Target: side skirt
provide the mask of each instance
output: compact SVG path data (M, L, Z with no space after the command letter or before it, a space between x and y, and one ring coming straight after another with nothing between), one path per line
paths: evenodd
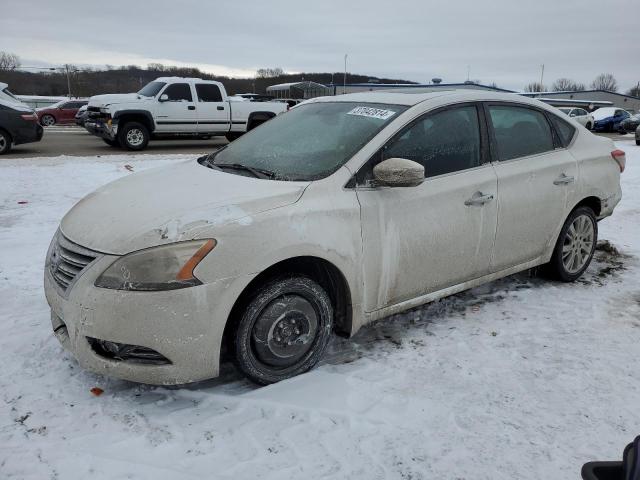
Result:
M475 287L543 264L549 261L542 256L534 260L497 272L455 285L402 302L371 312L365 313L365 324L395 314L429 303L434 301Z

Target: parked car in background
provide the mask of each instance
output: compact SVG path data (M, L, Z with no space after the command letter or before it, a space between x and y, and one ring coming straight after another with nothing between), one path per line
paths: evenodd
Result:
M589 130L593 129L594 122L594 118L592 114L581 108L565 108L559 108L559 110L575 120Z
M88 108L89 117L85 124L85 128L95 135L101 137L108 144L115 147L119 146L131 150L144 150L150 140L165 138L207 138L214 135L225 135L229 142L288 109L280 102L254 102L238 97L235 101L228 97L222 83L195 78L161 77L148 84L135 94L122 94L100 95L91 97Z
M594 131L603 132L615 132L620 131L620 125L622 121L630 117L631 114L625 110L613 107L604 107L596 110L592 113L594 120Z
M534 99L474 89L421 94L370 92L310 99L208 156L128 175L85 197L65 215L47 253L44 281L55 336L87 370L151 384L187 383L218 376L223 343L242 372L256 383L273 383L307 371L320 360L334 330L351 336L367 323L541 264L547 273L564 282L577 280L589 265L597 242L597 221L611 215L621 198L620 177L626 157L610 140L579 129L555 108Z
M79 126L84 127L86 121L88 117L88 105L82 105L84 106L80 107L75 116L75 123Z
M36 109L41 125L46 126L52 126L56 124L71 124L75 123L75 115L82 106L87 105L88 100L64 100L50 106Z
M0 155L7 153L11 150L12 146L22 144L40 141L43 134L43 128L38 122L38 118L33 109L16 100L14 103L11 98L7 99L6 92L0 92Z
M640 124L640 112L632 115L628 118L624 120L620 123L620 130L629 133L635 132Z

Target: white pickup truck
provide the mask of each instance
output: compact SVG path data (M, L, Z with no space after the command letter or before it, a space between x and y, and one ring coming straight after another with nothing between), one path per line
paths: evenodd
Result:
M261 102L235 101L228 96L222 83L195 78L161 77L149 83L137 93L97 95L90 98L88 106L88 117L84 127L90 132L104 139L107 144L132 150L143 150L151 139L185 138L208 138L215 135L224 135L230 141L280 113L285 112L288 107L286 103L278 102Z

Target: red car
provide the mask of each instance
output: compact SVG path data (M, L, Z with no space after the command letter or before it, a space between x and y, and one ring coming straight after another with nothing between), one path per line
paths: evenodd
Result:
M43 126L51 126L55 124L75 124L75 116L80 107L87 105L88 101L86 100L64 100L50 106L37 109L36 112L38 116L40 124Z

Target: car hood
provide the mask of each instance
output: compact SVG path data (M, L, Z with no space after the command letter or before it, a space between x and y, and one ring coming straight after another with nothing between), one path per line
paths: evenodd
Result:
M115 104L136 102L142 100L153 100L153 97L146 97L139 95L135 93L130 93L128 94L108 94L92 96L89 100L88 106L101 108L109 105Z
M163 244L215 235L217 227L233 222L249 226L252 222L252 215L268 210L292 204L300 198L309 182L289 182L258 179L206 168L192 160L167 167L153 169L131 175L107 184L79 201L64 217L61 223L61 231L68 239L87 248L105 253L121 255L137 250Z

